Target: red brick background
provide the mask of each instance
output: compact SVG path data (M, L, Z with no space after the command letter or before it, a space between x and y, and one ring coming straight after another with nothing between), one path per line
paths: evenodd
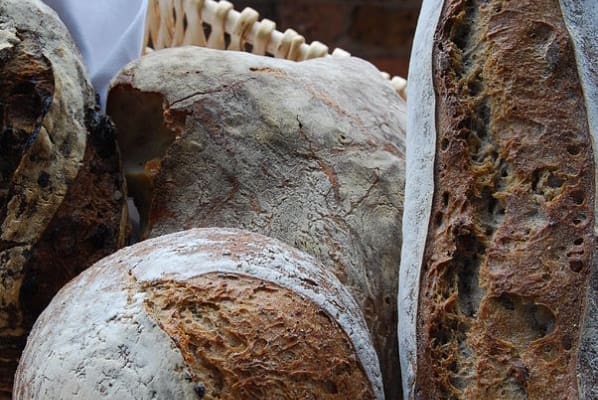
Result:
M260 17L270 19L277 23L277 29L281 31L291 28L303 35L308 43L317 40L327 45L331 50L338 47L373 63L380 69L394 75L407 76L409 53L422 0L231 0L239 12L246 7L252 7L260 13Z

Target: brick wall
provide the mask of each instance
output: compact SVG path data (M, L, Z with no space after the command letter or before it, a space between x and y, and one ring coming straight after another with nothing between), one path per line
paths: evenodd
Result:
M251 7L258 11L261 17L271 19L277 23L277 29L283 31L290 27L306 37L307 43L316 40L328 45L331 49L338 47L373 63L379 68L391 74L406 77L408 68L408 60L413 36L422 0L231 0L238 11L246 7Z

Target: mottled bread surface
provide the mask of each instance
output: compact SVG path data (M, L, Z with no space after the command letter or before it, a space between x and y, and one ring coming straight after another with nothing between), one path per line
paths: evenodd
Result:
M102 397L125 399L339 399L383 399L381 375L376 355L359 307L337 279L312 258L273 239L243 231L213 228L187 231L145 241L117 252L92 266L62 289L38 320L29 338L15 381L15 399L93 399Z
M436 155L434 170L434 192L421 277L417 330L417 372L414 395L415 399L579 399L576 365L595 242L594 233L595 176L592 146L585 103L572 44L557 1L450 0L445 2L436 31L432 53L437 122Z
M205 399L320 399L373 398L372 389L354 354L353 347L338 324L315 304L304 299L293 291L263 280L236 274L221 274L216 272L191 279L184 283L168 281L153 282L145 285L148 295L145 306L148 312L177 344L185 361L192 371L193 378L206 394Z
M126 220L124 205L124 185L113 127L107 119L98 113L93 89L86 79L80 56L67 31L54 12L38 1L0 0L0 396L9 397L14 373L29 330L37 317L60 287L89 265L123 245Z
M400 383L396 330L396 299L400 253L404 174L404 102L373 66L356 58L329 58L298 63L246 54L197 48L181 48L155 52L126 67L113 83L108 100L108 111L117 125L129 187L141 213L143 236L153 237L193 227L225 226L245 229L276 238L314 256L336 274L358 300L369 324L381 361L389 399L400 398Z

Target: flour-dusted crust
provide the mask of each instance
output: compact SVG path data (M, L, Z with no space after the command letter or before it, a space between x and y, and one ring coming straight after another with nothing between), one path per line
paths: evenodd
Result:
M113 83L108 102L108 110L120 130L119 137L131 191L141 211L145 236L153 237L191 227L225 226L242 228L276 238L317 257L349 287L364 312L380 357L389 399L400 397L398 354L396 336L396 304L404 179L404 102L371 64L355 58L327 58L298 63L239 53L196 48L180 48L155 52L126 67Z
M196 399L191 382L185 378L185 363L180 353L170 338L147 313L143 312L144 297L126 289L122 268L109 265L98 274L88 270L62 289L36 323L29 337L29 347L24 351L15 380L14 399L96 399L101 397L124 399Z
M232 399L266 398L383 399L381 373L365 322L355 301L339 281L312 258L273 239L239 230L210 228L187 231L148 240L120 251L94 265L62 289L38 320L30 337L16 377L15 399L123 398Z
M36 318L60 287L88 265L115 250L123 244L126 219L124 208L124 185L112 126L97 110L93 89L87 81L80 55L66 29L54 12L39 1L25 0L0 0L0 299L0 397L9 395L13 375L28 331Z
M417 367L416 328L418 313L419 285L421 268L426 242L434 188L434 166L436 139L435 106L436 102L432 79L432 45L434 34L442 6L442 0L428 0L423 2L416 30L409 68L408 101L406 147L406 177L404 211L402 230L403 238L400 268L398 303L398 339L400 356L403 399L412 399L414 382Z
M503 1L452 1L425 3L422 21L433 20L416 39L414 48L429 52L421 61L432 65L419 80L428 84L410 87L421 97L435 93L437 102L425 104L433 111L421 122L408 124L434 133L436 143L422 140L413 132L418 145L435 154L423 163L433 170L433 180L427 179L423 189L413 189L421 199L431 195L423 192L433 182L431 210L421 206L427 233L423 255L415 253L413 261L402 265L401 276L411 276L416 288L410 293L402 288L400 299L406 301L402 315L415 325L402 357L409 399L468 399L472 398L515 399L572 398L588 399L595 397L596 363L595 275L595 189L596 71L591 60L596 56L595 11L585 15L583 5L562 1L563 13L557 0L509 2ZM408 249L416 236L413 228L406 228L404 248ZM416 195L406 192L406 213L413 212L412 202Z

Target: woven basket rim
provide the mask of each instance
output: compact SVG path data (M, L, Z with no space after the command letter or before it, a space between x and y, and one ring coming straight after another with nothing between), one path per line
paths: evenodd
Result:
M307 44L304 37L291 28L283 32L276 30L276 23L267 19L261 19L258 12L248 6L240 12L236 11L233 4L226 0L217 1L211 0L148 0L148 7L144 39L144 48L146 53L154 50L189 45L193 45L222 50L244 51L259 55L266 55L294 61L300 61L321 57L347 57L351 54L338 48L329 53L329 47L318 41ZM400 76L391 77L388 73L380 72L384 77L389 80L396 91L405 100L407 81Z

